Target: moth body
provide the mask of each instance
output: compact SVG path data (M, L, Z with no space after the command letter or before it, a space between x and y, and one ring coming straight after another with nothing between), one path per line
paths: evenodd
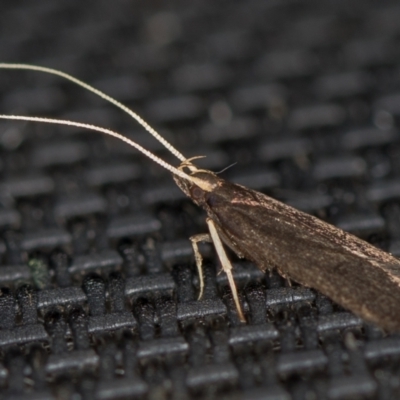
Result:
M368 321L373 322L389 331L400 331L400 261L391 255L350 234L319 219L282 203L266 195L239 185L228 182L207 171L200 171L191 175L208 183L210 190L206 191L194 184L175 177L177 184L194 202L205 210L209 218L213 220L223 242L239 256L254 262L260 270L265 271L273 266L286 277L294 281L317 290L342 306Z

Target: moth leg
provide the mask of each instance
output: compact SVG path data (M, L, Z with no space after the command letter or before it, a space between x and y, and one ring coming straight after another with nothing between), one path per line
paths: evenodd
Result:
M227 276L234 300L239 317L242 322L246 322L239 299L235 282L232 273L232 265L227 256L225 251L221 240L217 230L214 223L211 219L207 219L206 221L209 228L210 234L216 250L223 269Z
M191 237L190 238L192 245L192 246L194 253L199 278L200 286L200 290L198 298L199 301L202 297L204 289L204 279L202 266L203 262L203 259L199 250L198 246L198 242L212 242L212 237L208 234L198 234Z
M284 273L278 268L277 269L277 270L279 274L283 278L286 280L290 288L291 286L292 288L292 283L291 279L288 274Z

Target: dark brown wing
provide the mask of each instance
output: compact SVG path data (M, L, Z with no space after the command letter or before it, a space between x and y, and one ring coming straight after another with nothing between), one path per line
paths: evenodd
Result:
M366 319L374 322L386 329L400 331L400 262L392 256L357 238L314 217L299 211L258 192L221 180L217 188L208 195L206 210L219 228L226 243L239 253L255 263L260 269L265 270L272 265L276 266L283 274L300 283L318 290L346 308Z

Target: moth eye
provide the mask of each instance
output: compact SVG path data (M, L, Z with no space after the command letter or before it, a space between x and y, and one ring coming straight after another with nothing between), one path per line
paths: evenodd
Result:
M191 197L194 199L199 199L203 197L203 190L196 186L197 187L193 187L191 191Z
M221 200L220 198L212 194L207 197L207 203L210 207L214 207L219 205L220 203L221 205Z

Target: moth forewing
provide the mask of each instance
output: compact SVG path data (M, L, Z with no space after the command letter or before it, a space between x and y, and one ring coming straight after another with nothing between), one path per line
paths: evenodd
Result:
M221 180L212 194L207 194L208 213L217 223L223 233L222 238L234 251L252 261L264 272L273 265L286 277L306 286L314 288L356 314L390 331L400 331L400 260L358 238L312 216L295 209L258 192Z

